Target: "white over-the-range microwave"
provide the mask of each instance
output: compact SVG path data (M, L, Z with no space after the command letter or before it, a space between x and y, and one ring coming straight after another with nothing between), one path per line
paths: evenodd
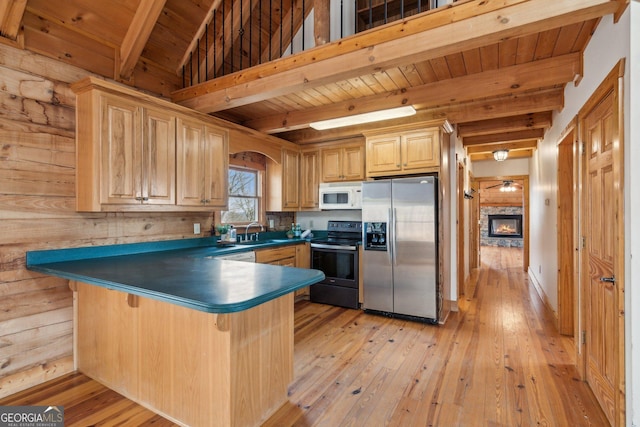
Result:
M362 209L362 183L358 181L356 182L324 183L320 183L319 190L319 202L321 210L357 209Z

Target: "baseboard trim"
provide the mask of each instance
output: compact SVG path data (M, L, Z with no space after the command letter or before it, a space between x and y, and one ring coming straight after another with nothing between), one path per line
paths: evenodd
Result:
M528 273L528 277L533 286L544 305L549 312L552 316L554 320L554 323L557 329L558 323L558 317L557 312L552 306L549 299L544 290L535 276L532 270L529 266Z

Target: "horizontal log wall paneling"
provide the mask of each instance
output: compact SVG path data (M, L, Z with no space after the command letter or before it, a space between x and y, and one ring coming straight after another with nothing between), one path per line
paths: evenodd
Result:
M200 223L203 230L210 230L212 214L205 213L75 213L75 97L68 85L86 76L87 72L64 63L0 44L0 398L74 370L72 353L73 329L72 293L66 280L46 276L25 270L25 252L34 250L177 239L193 237L193 223Z

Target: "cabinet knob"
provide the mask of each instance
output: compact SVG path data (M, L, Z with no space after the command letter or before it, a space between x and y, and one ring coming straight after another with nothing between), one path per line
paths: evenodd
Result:
M400 164L396 164L396 167L400 167L401 165Z
M407 163L405 163L402 165L406 167L407 165Z

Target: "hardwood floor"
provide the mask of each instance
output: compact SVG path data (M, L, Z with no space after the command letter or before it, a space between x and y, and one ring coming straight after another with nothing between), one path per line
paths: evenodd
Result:
M295 379L290 388L290 403L284 406L266 422L265 426L521 426L607 426L607 421L586 384L579 380L574 365L571 339L557 335L552 319L522 272L521 250L483 248L483 265L468 281L460 311L453 314L442 327L366 314L361 311L303 302L296 304L295 333ZM167 421L79 374L72 374L2 400L0 405L37 404L65 405L66 426L111 425L173 425Z

